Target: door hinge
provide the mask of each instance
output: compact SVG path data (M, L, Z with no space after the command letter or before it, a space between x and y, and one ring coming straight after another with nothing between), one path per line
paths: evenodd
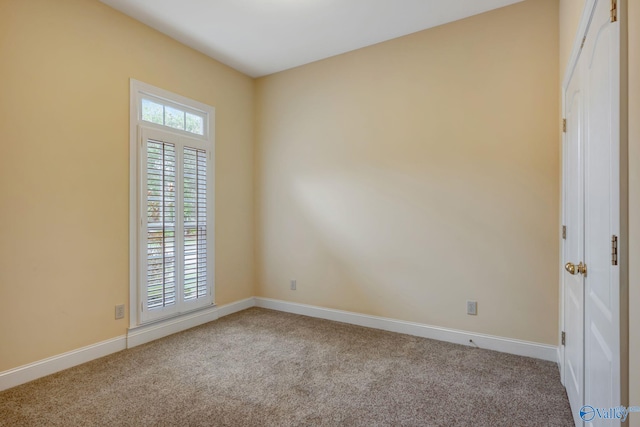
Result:
M140 303L141 311L142 313L143 311L143 302Z
M618 237L615 235L613 235L611 240L612 250L611 254L612 256L611 262L614 266L618 265Z
M584 36L581 43L580 49L582 49L584 47L586 40L586 36Z
M611 0L611 22L616 22L617 20L617 0Z
M563 117L562 124L562 129L563 133L566 133L567 129L567 120L564 118Z
M562 331L561 334L561 343L564 347L566 340L566 336L564 331Z
M567 231L566 227L564 224L562 227L562 239L565 239L566 241Z

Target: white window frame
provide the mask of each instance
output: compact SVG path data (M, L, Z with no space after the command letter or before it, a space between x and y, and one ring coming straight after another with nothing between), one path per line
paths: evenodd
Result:
M215 177L215 109L207 105L133 79L130 79L130 180L129 254L130 310L129 323L131 328L177 316L204 308L209 308L215 305L215 248L214 244L215 228ZM147 273L141 269L143 264L141 243L141 231L146 228L143 221L142 162L147 157L142 150L142 140L143 134L159 137L166 136L173 141L189 141L189 146L206 149L209 154L207 168L207 281L210 288L209 297L201 303L193 305L194 308L172 313L154 314L143 313L146 289L143 276ZM141 103L143 98L158 100L170 106L175 106L189 112L195 112L204 117L204 135L200 135L162 125L156 124L142 120Z

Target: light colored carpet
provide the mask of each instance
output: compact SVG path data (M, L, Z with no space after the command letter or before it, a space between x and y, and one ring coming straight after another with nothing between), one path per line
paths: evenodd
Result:
M433 426L573 426L567 399L555 364L539 360L257 308L253 308L205 325L138 347L105 357L0 393L0 426Z

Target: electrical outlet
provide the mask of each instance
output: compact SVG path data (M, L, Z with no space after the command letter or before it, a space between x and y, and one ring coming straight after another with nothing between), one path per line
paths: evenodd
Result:
M297 288L297 280L293 279L290 282L290 289L292 290L296 290Z
M477 315L477 301L467 300L467 314L470 315Z
M124 318L125 314L125 305L123 304L119 305L116 305L115 308L115 319L120 319Z

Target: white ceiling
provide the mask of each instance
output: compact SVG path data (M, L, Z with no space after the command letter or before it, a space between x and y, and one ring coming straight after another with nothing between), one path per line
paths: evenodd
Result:
M518 2L523 0L100 0L105 3L181 42L246 74L255 77L266 75L450 22Z

